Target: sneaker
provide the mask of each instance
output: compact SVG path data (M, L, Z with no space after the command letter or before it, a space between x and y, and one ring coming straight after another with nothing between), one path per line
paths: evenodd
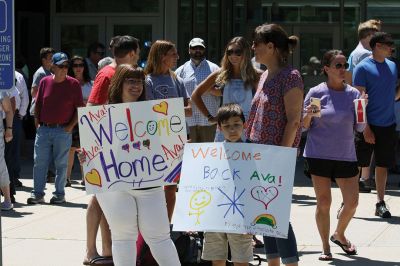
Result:
M43 196L39 197L41 196L30 195L32 196L27 199L27 204L41 204L45 202L44 199L44 197Z
M14 195L10 195L11 201L11 203L16 203L16 200Z
M368 182L368 180L366 181L363 180L359 181L359 192L362 193L369 193L371 192L371 188L369 186L367 182Z
M71 187L72 184L71 183L70 179L67 179L67 181L65 187Z
M22 186L23 188L23 185L21 181L20 182L19 178L16 178L15 183L15 187L21 188Z
M58 196L54 195L50 200L50 204L61 204L66 202L65 199L65 197L63 196Z
M13 205L11 202L5 201L1 203L1 210L3 211L7 211L12 210L14 206Z
M381 202L376 203L376 207L375 216L379 216L383 218L391 218L391 214L386 205L384 201L379 201Z

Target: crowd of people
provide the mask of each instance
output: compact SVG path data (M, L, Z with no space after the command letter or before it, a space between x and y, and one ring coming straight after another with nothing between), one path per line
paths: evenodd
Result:
M48 47L40 50L41 67L34 74L31 89L32 101L30 111L28 90L22 74L16 72L15 90L0 94L0 110L3 114L4 124L0 122L0 189L4 196L1 209L5 211L13 209L15 187L19 185L21 120L28 111L34 116L36 135L34 146L33 188L27 204L43 204L48 168L55 170L55 190L49 204L65 204L65 186L71 186L71 175L76 152L80 148L77 107L133 102L180 97L184 99L184 109L190 142L243 142L298 148L303 132L307 132L304 155L317 200L315 218L322 245L320 260L333 260L329 240L349 255L357 255L357 248L344 234L357 208L359 192L372 189L366 183L372 158L375 163L376 196L375 215L384 218L390 218L391 214L384 200L388 168L395 166L395 149L398 138L396 131L395 100L400 98L398 88L398 70L395 63L389 60L393 53L394 42L390 34L380 31L380 21L370 20L360 24L358 34L360 42L347 60L342 51L333 49L326 52L318 62L322 68L314 70L325 74L326 80L305 92L301 73L289 64L289 58L300 40L295 36L289 36L278 24L263 24L254 29L252 44L243 37L233 37L225 47L220 66L206 59L206 43L200 38L192 38L188 47L190 59L175 70L179 57L175 44L165 40L156 40L151 46L145 69L137 67L140 51L139 40L129 35L112 37L109 47L112 58L104 58L105 46L98 43L90 45L86 58L79 55L68 55ZM176 199L177 185L92 195L88 205L86 218L87 238L84 265L136 265L136 241L141 234L159 265L171 266L180 265L178 254L170 236L170 226ZM206 232L204 236L203 257L215 266L224 265L228 257L228 242L231 253L231 261L237 266L247 265L253 259L252 246L253 236L229 233L216 233ZM289 222L288 239L264 236L264 246L269 266L283 265L296 266L299 262L295 232ZM338 184L344 201L338 212L338 224L330 236L331 182ZM358 121L354 101L360 99L366 102L366 121ZM97 251L96 238L101 228L102 252ZM82 163L86 158L81 153L78 157Z

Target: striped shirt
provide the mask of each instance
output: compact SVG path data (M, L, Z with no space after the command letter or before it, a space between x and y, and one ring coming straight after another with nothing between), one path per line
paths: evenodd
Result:
M190 60L178 68L175 72L177 75L183 79L184 85L190 97L191 96L196 87L204 80L213 72L219 70L219 67L215 64L205 59L197 66ZM207 118L199 110L195 104L192 104L192 117L187 117L186 121L189 127L192 126L210 126ZM220 97L214 96L206 93L201 96L210 114L215 117L218 109L220 105Z

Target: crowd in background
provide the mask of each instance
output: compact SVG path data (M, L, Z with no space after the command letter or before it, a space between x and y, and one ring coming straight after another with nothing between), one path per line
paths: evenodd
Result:
M177 67L179 57L174 43L159 39L152 44L144 70L137 66L140 53L139 39L127 35L112 37L108 47L113 57L104 57L107 48L99 43L90 44L86 57L57 52L52 48L41 48L40 53L41 66L34 74L29 93L26 78L22 65L17 67L14 90L0 94L0 110L3 114L4 124L0 122L0 188L4 196L1 206L2 211L12 210L17 187L23 186L20 180L20 159L22 124L23 118L32 116L36 130L34 147L33 188L28 204L43 204L46 184L53 171L55 188L50 204L65 204L65 187L72 185L71 176L76 154L80 147L77 114L77 107L183 97L188 134L190 142L209 142L218 141L245 142L298 148L303 134L305 141L304 157L315 191L317 203L315 219L322 244L321 260L333 260L329 240L351 256L357 253L356 247L344 234L358 206L358 193L377 189L377 202L374 209L374 215L384 218L392 218L384 200L388 169L396 169L396 150L399 130L396 126L396 102L400 95L398 91L399 69L392 57L395 47L391 35L380 31L381 21L370 20L360 24L358 31L359 44L347 59L341 51L328 48L320 60L316 57L310 58L310 65L298 70L289 65L289 57L301 39L289 35L277 24L265 24L255 28L252 40L234 36L227 44L220 65L206 59L206 43L200 37L193 38L188 45L190 60ZM136 240L143 237L159 265L181 265L170 235L170 226L176 199L177 185L134 190L127 192L112 192L92 196L87 207L87 247L83 265L132 265L136 260ZM212 262L214 266L224 265L228 255L228 241L232 252L232 260L236 266L248 265L252 258L253 241L261 242L256 238L232 234L205 233L203 258ZM287 239L264 237L264 244L269 266L279 265L281 260L284 265L298 265L299 258L294 230L290 224ZM330 234L329 216L331 203L331 185L333 181L339 186L343 199L336 229ZM321 76L321 82L305 92L302 76L303 72ZM366 121L358 122L354 102L359 99L366 102ZM98 252L96 245L97 231L101 229L102 251ZM370 165L375 167L374 184L370 182ZM241 136L231 141L228 132ZM114 207L126 201L124 209ZM80 161L85 160L85 155L80 155Z

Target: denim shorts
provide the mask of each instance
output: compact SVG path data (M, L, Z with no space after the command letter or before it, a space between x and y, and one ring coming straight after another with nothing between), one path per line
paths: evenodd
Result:
M263 238L264 242L264 246L267 260L270 259L281 258L283 264L295 263L299 261L296 239L290 222L289 224L288 237L287 239L279 238L264 236Z

